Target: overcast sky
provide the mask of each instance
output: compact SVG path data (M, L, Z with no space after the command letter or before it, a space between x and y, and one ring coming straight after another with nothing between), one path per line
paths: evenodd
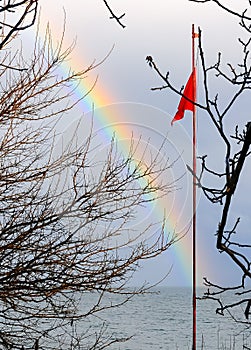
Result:
M127 123L127 127L142 135L144 140L151 138L151 147L156 149L164 136L169 140L166 151L173 160L177 154L182 154L182 159L172 173L172 177L178 177L185 169L185 164L191 162L191 116L188 111L181 123L177 122L172 129L170 123L179 102L179 97L167 90L154 92L149 89L163 84L145 62L145 57L150 54L163 72L169 71L172 82L179 88L185 83L191 71L191 25L200 26L203 32L203 42L208 64L214 64L218 51L222 52L224 62L237 62L239 57L237 37L241 34L237 21L233 16L228 16L213 4L196 4L187 0L164 1L160 0L146 0L142 1L128 0L109 1L116 14L126 14L122 22L127 26L123 30L116 22L109 19L109 14L101 0L74 0L74 6L72 0L42 0L41 23L42 28L48 20L51 26L53 36L57 38L63 27L65 9L66 20L65 45L69 44L76 39L76 45L68 65L74 69L86 68L93 60L100 61L113 49L108 58L92 73L87 76L86 88L98 76L98 82L89 99L79 107L79 114L72 115L72 120L65 121L65 129L83 113L89 114L92 100L97 110L97 119L95 127L106 131L111 123L115 123L115 116L119 114L118 123ZM202 277L206 276L218 283L223 274L225 282L231 281L237 274L230 261L215 250L215 234L220 215L220 207L214 207L199 196L198 205L198 283L202 285ZM137 275L136 283L148 280L155 281L162 276L173 266L170 275L164 282L168 285L191 285L191 279L191 238L189 233L182 242L154 262L147 262ZM181 184L182 188L175 195L171 194L169 210L171 219L170 228L179 230L188 223L191 203L190 182L191 178L186 174ZM209 154L210 164L220 166L219 155L222 150L222 146L204 114L198 111L198 155ZM244 196L248 176L244 174L239 196L243 203L233 207L233 215L243 215L242 228L244 232L250 225L250 211ZM234 130L236 119L243 128L249 117L247 109L243 104L248 101L246 95L241 104L237 104L229 118L229 128ZM222 104L226 102L230 93L220 82L214 81L211 86L212 92L219 90ZM159 220L162 214L163 204L153 210L153 219ZM199 72L198 79L199 87L201 82ZM246 3L239 0L238 5ZM227 1L233 4L237 1Z

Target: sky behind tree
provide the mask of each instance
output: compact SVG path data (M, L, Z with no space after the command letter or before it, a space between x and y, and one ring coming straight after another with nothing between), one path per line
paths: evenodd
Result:
M122 22L127 26L123 30L115 21L109 19L109 14L102 1L84 0L74 0L74 7L71 0L42 0L41 5L41 32L48 20L55 41L60 38L66 13L65 46L70 45L75 39L75 46L71 59L62 69L62 73L70 68L78 70L89 65L95 60L99 62L109 55L86 79L76 91L76 97L86 93L98 76L97 82L90 94L79 106L78 112L64 120L63 126L65 134L74 121L94 115L95 130L101 132L101 141L108 145L112 132L117 133L122 151L132 132L137 136L142 135L143 142L149 142L154 151L159 147L163 139L168 139L164 152L171 162L181 156L170 173L170 181L184 175L178 184L179 189L163 202L156 206L147 208L149 212L145 219L159 223L165 210L168 223L168 231L184 232L188 229L191 216L191 177L186 171L186 163L191 164L191 114L187 111L184 119L171 128L170 123L179 103L179 97L166 89L159 91L151 91L151 87L162 86L161 82L144 60L148 54L153 56L159 67L164 72L170 71L170 79L178 89L185 84L191 72L191 25L200 26L202 30L202 41L204 46L207 62L212 65L217 59L218 50L222 52L223 62L238 62L239 56L237 39L241 32L236 18L223 12L213 4L196 4L187 0L165 1L161 0L138 2L132 0L109 1L116 14L126 14ZM218 253L215 247L215 234L220 216L220 206L213 206L198 194L198 221L197 225L198 243L198 284L202 284L202 278L205 276L217 282L223 270L226 283L230 283L237 275L235 269L228 259ZM182 240L155 261L146 262L135 278L136 284L149 280L155 282L171 269L170 274L164 283L168 285L191 285L191 232L189 231ZM203 155L210 152L209 162L217 167L224 166L218 158L223 146L204 114L198 111L198 154ZM236 121L244 127L249 117L245 104L249 99L245 96L234 108L229 116L229 130L234 131ZM242 217L242 231L251 226L248 207L244 200L243 206L233 207L233 213ZM218 92L224 106L231 92L220 82L212 78L211 93ZM247 170L242 176L239 192L235 197L244 198L246 185L248 181ZM198 100L204 100L200 89L201 81L200 71L198 66ZM32 30L27 36L33 35L36 29ZM142 218L134 225L139 226ZM229 1L236 7L235 1Z

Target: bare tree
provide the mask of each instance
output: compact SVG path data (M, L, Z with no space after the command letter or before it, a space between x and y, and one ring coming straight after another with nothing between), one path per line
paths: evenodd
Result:
M127 27L122 23L122 20L125 15L125 13L124 13L120 15L115 14L115 13L107 0L102 0L108 10L110 14L110 19L113 19L123 28Z
M2 35L1 39L0 48L1 49L14 38L17 34L26 29L34 25L37 16L38 8L38 0L22 0L18 1L10 0L1 0L0 11L1 17L0 26L1 24Z
M95 138L91 130L83 142L79 143L75 133L71 139L56 150L59 137L56 127L58 119L68 112L74 113L74 107L77 102L72 96L75 87L95 65L91 65L80 72L69 72L67 76L58 73L58 68L70 55L72 48L64 50L62 41L54 46L48 28L43 41L37 40L30 62L22 54L22 50L10 51L16 36L34 23L37 13L38 0L14 1L4 1L0 8L2 15L2 35L0 44L3 54L0 64L0 210L0 344L2 349L103 349L112 343L126 340L106 335L104 325L98 332L82 327L78 328L78 323L105 309L119 306L136 294L146 292L147 286L131 290L126 286L141 261L161 254L175 241L175 237L164 236L165 220L158 224L158 230L151 223L137 232L131 232L132 221L139 208L149 202L154 201L172 190L172 186L165 183L162 176L170 167L161 150L154 155L149 153L147 145L140 154L141 144L132 139L127 156L122 156L117 147L116 138L112 140L107 153L96 159ZM118 294L124 297L113 304L105 298L107 294ZM90 304L86 296L90 292L94 292Z
M244 39L238 38L242 60L235 66L229 62L226 66L222 63L222 55L219 51L217 61L211 65L207 65L202 42L202 34L199 28L199 56L202 69L202 75L204 98L196 104L198 108L206 113L211 121L216 133L224 147L222 155L222 168L219 172L217 165L214 169L206 163L211 153L199 157L201 164L201 170L196 176L197 185L211 203L218 205L221 212L221 218L217 228L217 236L216 247L220 253L226 253L233 265L238 267L240 272L240 279L238 284L229 286L214 283L205 278L204 282L208 289L203 298L218 300L219 306L216 311L220 314L224 314L225 309L229 311L234 308L242 306L246 321L242 321L250 326L251 300L250 280L251 276L251 263L250 256L251 246L250 242L243 243L242 238L238 238L240 218L235 218L235 224L231 227L232 216L231 207L243 167L250 153L251 133L251 124L249 120L243 125L233 125L233 131L229 135L229 114L234 106L243 94L250 91L251 85L250 47L251 39L251 18L248 14L251 5L245 3L240 13L230 8L217 0L212 0L218 7L239 19L239 24L243 30ZM162 73L151 55L145 59L165 84L151 89L156 90L169 89L182 96L183 90L174 86L170 79L169 73ZM233 93L228 101L220 99L221 95L217 92L213 97L210 82L212 78L223 80ZM222 301L222 296L231 292L233 296L226 302ZM205 3L210 0L189 0L198 3ZM193 173L189 166L189 171Z

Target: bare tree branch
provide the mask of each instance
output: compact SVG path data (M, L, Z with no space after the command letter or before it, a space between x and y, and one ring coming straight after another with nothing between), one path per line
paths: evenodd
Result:
M98 67L100 63L92 64L80 71L68 71L68 75L58 74L61 64L70 58L73 46L63 50L63 32L61 41L55 47L48 27L43 40L35 40L35 46L30 60L23 56L22 50L1 56L0 65L0 227L0 349L106 349L112 344L127 341L128 337L110 337L103 322L98 327L83 327L83 321L96 320L100 312L121 306L136 295L149 292L149 285L128 289L128 283L142 261L153 258L165 251L179 238L173 233L167 235L165 231L165 217L158 223L147 222L139 227L132 227L140 209L150 202L156 201L175 189L174 183L167 183L163 180L172 165L160 149L153 154L147 145L143 147L140 140L132 137L128 152L125 156L119 152L116 137L112 139L107 151L101 153L91 126L80 142L78 137L79 123L68 141L64 139L58 148L60 135L56 124L67 113L76 113L75 105L86 96L74 99L75 88L85 77L87 73ZM7 50L18 33L33 25L37 14L38 0L14 1L8 0L0 9L4 35L0 44L0 48ZM113 293L119 297L112 304L108 297ZM7 11L11 17L9 22L4 15Z
M244 324L250 324L251 290L247 289L244 297L236 301L240 296L244 296L244 289L249 285L251 276L250 242L245 243L236 238L240 229L239 225L241 218L239 217L234 220L234 225L229 229L228 224L232 215L231 204L234 200L241 174L244 170L244 165L250 153L251 132L250 121L247 121L245 129L240 133L240 126L236 125L234 135L229 135L226 129L230 112L242 95L250 92L251 82L250 48L251 42L251 19L247 14L247 9L237 12L217 0L189 0L198 3L213 2L224 11L239 18L241 27L245 32L245 39L238 38L242 58L239 64L228 63L225 68L221 61L221 53L218 53L218 58L215 64L208 66L205 59L205 54L202 42L202 33L199 28L199 55L202 71L203 98L195 105L206 113L216 131L216 137L224 144L224 151L222 155L222 170L215 169L207 164L208 155L200 156L201 168L199 174L194 174L189 164L187 168L195 178L197 186L202 190L208 200L214 204L219 204L223 206L220 221L218 225L216 247L220 253L225 253L239 270L241 283L234 286L224 286L208 281L205 277L205 285L209 287L203 298L215 299L219 304L218 313L223 314L225 310L234 309L243 304L244 305L243 314L246 319ZM170 90L177 94L186 98L182 93L183 89L178 90L170 82L169 73L163 74L159 69L151 56L147 56L146 60L155 73L164 81L164 85L151 90ZM220 92L211 97L211 87L210 82L212 78L221 79L234 91L230 98L220 102ZM225 302L219 297L232 292L232 302ZM212 179L214 184L209 186ZM249 9L251 4L249 1Z
M1 27L2 25L3 31L2 39L0 42L0 50L8 43L11 38L15 36L15 34L28 28L34 25L37 16L38 4L38 0L26 0L17 2L13 1L8 1L5 5L0 7L0 12L4 13L9 12L14 15L18 12L17 18L14 23L10 22L8 23L6 20L0 21ZM24 8L22 12L23 5ZM29 18L31 15L31 19Z
M111 15L110 19L115 19L119 25L123 28L127 27L121 22L121 20L125 15L125 13L123 13L123 14L119 16L115 15L115 14L112 9L109 5L107 0L103 0L104 3Z

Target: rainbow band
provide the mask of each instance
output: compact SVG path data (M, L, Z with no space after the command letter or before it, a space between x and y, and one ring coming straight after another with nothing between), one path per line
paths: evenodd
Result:
M95 123L98 123L97 127L99 128L103 138L106 142L110 141L115 133L117 139L126 139L130 140L132 135L132 129L118 122L117 113L109 113L109 115L103 112L105 106L109 106L114 105L117 100L114 93L109 93L108 87L103 87L100 78L92 90L94 78L91 82L87 79L83 79L75 90L76 99L80 98L90 91L88 95L78 104L80 108L85 114L89 112L92 113L94 108ZM174 264L174 273L178 275L176 280L180 280L182 285L191 286L192 277L192 270L191 265L192 257L191 238L189 233L181 240L167 251L167 259L174 261L165 262L165 265L162 270L167 272L169 270L172 263ZM79 71L83 68L84 64L81 56L75 48L70 61L68 61L62 65L62 70L65 75L69 70ZM166 231L169 232L174 232L177 226L177 222L180 220L180 216L176 208L168 215ZM154 212L156 217L156 221L161 221L166 204L159 201L157 205L154 206ZM198 257L198 281L201 285L201 270L204 276L208 270L205 260L202 264ZM166 118L168 128L169 119ZM107 125L112 126L112 128L108 128ZM171 259L168 258L168 254L170 254ZM164 112L162 117L165 118ZM168 284L168 279L166 281Z

